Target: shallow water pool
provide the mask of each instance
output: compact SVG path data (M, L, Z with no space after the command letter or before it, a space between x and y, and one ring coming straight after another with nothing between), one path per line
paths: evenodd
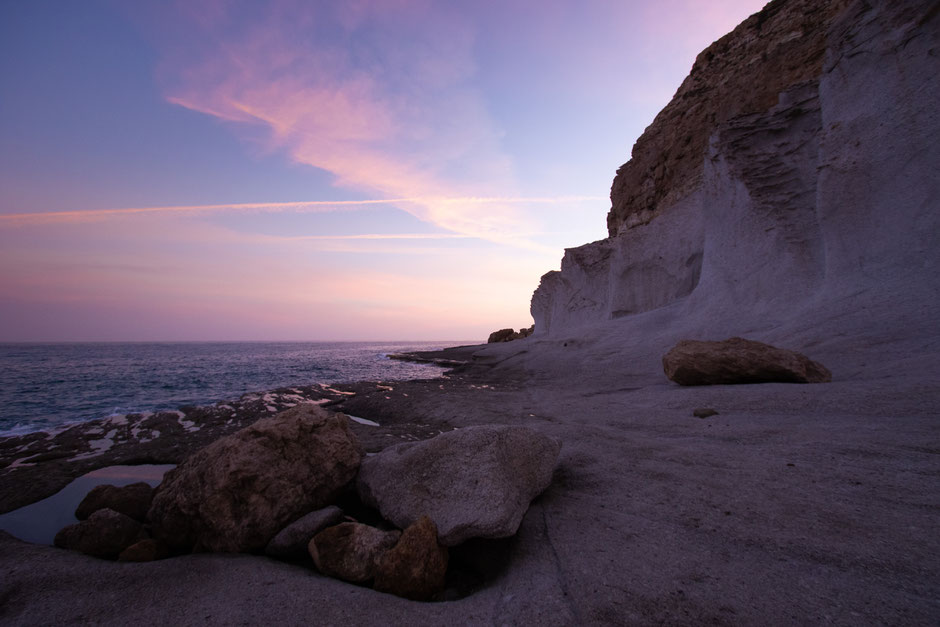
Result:
M4 514L0 515L0 529L22 540L38 544L52 545L56 533L64 527L77 522L74 513L78 505L91 489L100 484L108 484L122 486L142 481L154 486L158 485L166 472L175 465L124 465L101 468L78 477L57 493L42 500Z

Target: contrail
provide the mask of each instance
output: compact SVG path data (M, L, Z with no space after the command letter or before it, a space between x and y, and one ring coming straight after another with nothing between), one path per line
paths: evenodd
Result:
M238 203L121 208L30 213L0 214L0 224L9 226L103 219L144 214L196 214L255 211L266 212L326 212L372 205L419 204L430 206L436 204L557 204L562 203L607 200L601 196L563 196L559 197L412 197L402 198L328 201L323 200L283 202Z

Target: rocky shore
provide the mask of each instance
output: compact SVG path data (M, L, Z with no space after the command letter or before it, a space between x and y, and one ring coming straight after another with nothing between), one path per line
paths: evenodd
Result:
M443 379L286 388L201 408L119 417L0 441L0 511L7 511L51 494L82 473L111 464L179 463L213 442L286 409L310 403L345 414L367 460L359 468L360 480L394 444L439 439L476 425L523 427L562 445L549 486L531 501L513 536L451 551L470 581L438 603L417 602L323 576L314 570L257 554L189 554L141 564L110 562L0 535L0 622L7 624L349 624L936 625L940 620L940 408L939 248L940 74L936 72L940 10L923 0L876 3L847 0L775 0L700 55L688 79L639 141L613 183L609 238L566 251L560 270L546 273L532 298L533 334L506 342L395 357L454 367ZM405 548L432 534L431 525L409 514L387 531ZM398 501L369 492L361 493L388 518L399 517ZM391 536L370 532L372 546L393 544ZM427 551L428 561L443 569L441 553ZM342 540L355 534L347 527L329 532ZM388 479L378 472L365 481L378 486Z
M530 352L555 348L533 339L477 348L474 364L443 379L389 383L369 383L300 390L312 399L381 425L351 424L367 451L377 452L396 442L417 440L474 424L525 425L565 442L551 485L531 506L514 538L477 554L478 580L469 595L443 603L418 603L323 577L305 568L250 555L188 555L145 564L114 563L4 537L0 541L2 617L5 624L210 622L361 623L584 623L757 624L774 615L783 623L931 624L937 616L940 581L937 495L939 442L936 410L940 389L924 375L845 380L816 385L774 384L685 388L669 382L660 369L635 368L619 390L601 377L551 381L544 372L517 367ZM162 444L125 442L115 433L110 450L71 462L101 437L92 422L59 441L69 456L2 469L3 506L41 497L69 478L96 466L137 461L176 462L217 436L235 429L206 408L172 415L181 428ZM231 407L294 403L280 391ZM8 452L36 440L29 436L3 442ZM701 419L692 414L700 406L719 413Z

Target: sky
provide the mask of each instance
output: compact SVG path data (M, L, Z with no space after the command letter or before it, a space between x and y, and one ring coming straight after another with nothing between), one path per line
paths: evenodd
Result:
M617 0L525 1L365 0L332 1L12 0L0 3L0 341L427 340L484 340L493 329L530 326L529 301L542 273L558 269L564 249L604 238L611 180L638 136L672 97L699 52L762 6L764 0Z

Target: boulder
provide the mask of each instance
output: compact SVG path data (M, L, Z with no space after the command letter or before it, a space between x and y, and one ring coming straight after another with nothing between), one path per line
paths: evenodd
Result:
M432 520L426 514L406 529L395 546L381 555L376 561L374 588L379 591L386 592L416 601L428 601L436 597L444 590L446 573L448 564L448 549L439 543L436 528Z
M374 578L376 561L383 553L393 547L402 535L400 531L385 531L359 523L347 522L326 529L320 532L309 541L308 550L318 570L325 575L355 583L364 583Z
M109 509L100 509L90 515L87 520L65 527L56 534L54 541L55 546L80 552L92 556L107 559L116 559L120 553L130 546L148 537L143 525L126 515Z
M515 534L531 500L549 485L561 446L561 441L526 427L485 425L451 431L425 441L397 444L363 461L356 487L363 502L377 508L385 518L400 528L407 528L426 513L435 523L442 545L455 546L471 538L502 538Z
M155 538L166 543L173 552L197 551L250 552L263 550L273 537L290 522L311 511L329 505L355 477L362 455L358 441L349 428L347 417L310 404L303 404L257 422L198 451L165 476L154 497L149 514Z
M754 341L735 337L722 341L706 341L682 340L663 357L663 367L668 378L682 386L776 382L797 383L819 383L831 381L831 373L825 367L802 354Z
M125 549L118 555L118 561L127 562L147 562L162 559L167 556L167 551L165 546L161 543L155 540L148 538L139 541Z
M78 506L75 512L75 517L80 520L85 520L96 511L107 508L121 513L141 522L145 521L152 501L153 489L150 485L144 482L139 482L121 487L110 485L99 485L94 487L85 497Z
M308 554L308 546L311 539L318 533L328 527L339 524L343 519L343 511L334 505L309 513L289 525L282 530L270 541L265 549L265 554L272 558L288 560L305 558Z

